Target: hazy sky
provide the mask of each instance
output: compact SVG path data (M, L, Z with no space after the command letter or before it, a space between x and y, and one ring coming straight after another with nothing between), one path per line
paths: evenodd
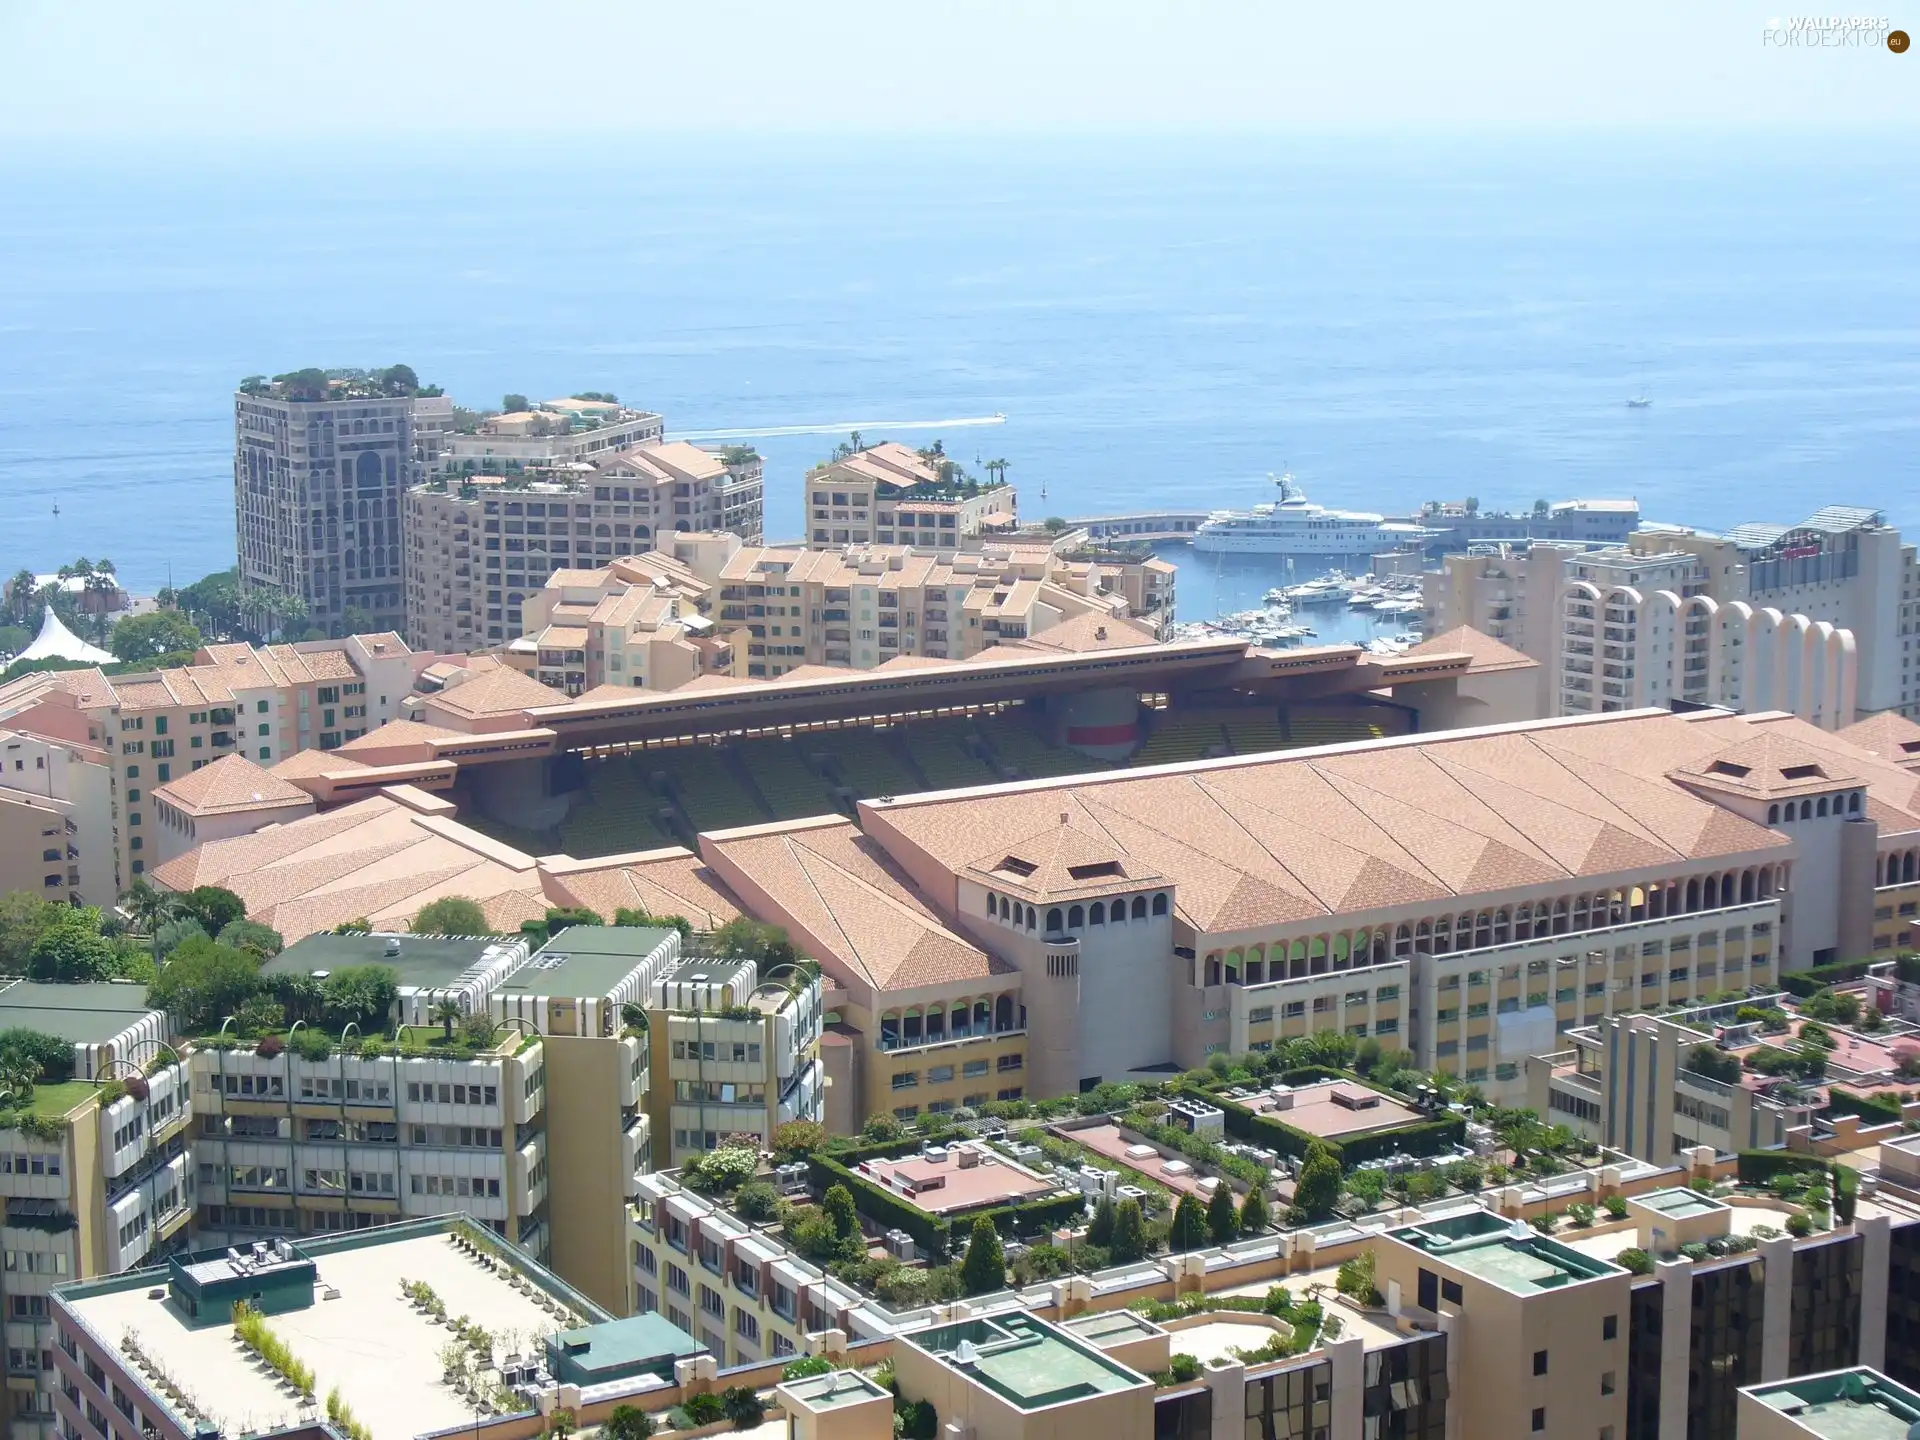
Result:
M1920 116L1920 51L1768 47L1762 31L1790 13L1777 4L1689 0L1581 5L1498 0L1467 5L1209 0L624 0L335 0L319 5L200 0L0 0L0 135L17 139L614 133L657 131L934 133L1610 126L1912 126ZM1887 0L1892 23L1920 34L1920 0Z

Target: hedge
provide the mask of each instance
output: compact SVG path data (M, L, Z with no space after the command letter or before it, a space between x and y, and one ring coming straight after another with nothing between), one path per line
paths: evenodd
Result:
M810 1177L816 1193L822 1195L834 1184L844 1185L852 1195L858 1212L883 1228L904 1230L934 1259L945 1257L948 1248L949 1224L928 1214L883 1186L861 1175L834 1157L817 1154L810 1158Z
M1210 1101L1224 1111L1226 1131L1236 1139L1247 1140L1290 1157L1302 1158L1316 1140L1333 1150L1348 1170L1363 1162L1401 1152L1415 1156L1429 1156L1454 1147L1462 1141L1467 1126L1464 1117L1452 1115L1340 1140L1323 1139L1285 1123L1272 1113L1256 1113L1234 1100L1215 1094Z
M1763 1186L1786 1174L1821 1174L1831 1177L1836 1167L1825 1158L1802 1153L1782 1150L1747 1150L1739 1152L1737 1159L1737 1179L1743 1184ZM1841 1188L1850 1191L1857 1187L1858 1173L1849 1166L1839 1166Z
M1903 1117L1902 1105L1896 1092L1884 1091L1865 1096L1856 1095L1833 1087L1829 1092L1829 1109L1844 1114L1857 1116L1864 1122L1871 1125L1902 1122Z
M1801 998L1807 998L1832 985L1864 978L1870 965L1877 962L1863 959L1829 964L1781 974L1778 984L1781 988Z
M1020 1237L1047 1232L1059 1224L1069 1222L1077 1223L1085 1212L1085 1197L1076 1193L1044 1198L966 1214L958 1217L970 1230L973 1220L983 1217L990 1219L1002 1233Z

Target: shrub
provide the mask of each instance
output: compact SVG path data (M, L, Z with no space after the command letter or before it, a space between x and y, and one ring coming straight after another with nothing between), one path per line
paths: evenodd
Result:
M1239 1219L1240 1232L1245 1235L1256 1235L1266 1232L1270 1223L1269 1211L1262 1185L1257 1184L1250 1187L1241 1205Z
M1198 1248L1207 1239L1207 1212L1193 1194L1183 1194L1176 1207L1169 1233L1169 1245L1174 1251L1183 1252Z
M990 1219L982 1215L975 1220L962 1264L962 1279L965 1293L969 1295L986 1294L1005 1288L1006 1276L1004 1249L998 1231Z
M876 1142L891 1142L900 1140L905 1134L904 1126L897 1118L889 1114L878 1113L868 1118L861 1133L866 1140Z
M1806 1212L1797 1211L1788 1217L1786 1224L1787 1233L1796 1238L1803 1238L1811 1234L1813 1229L1813 1220Z
M1711 1043L1701 1043L1691 1048L1681 1068L1685 1071L1729 1084L1738 1084L1742 1066L1738 1057Z
M447 896L427 903L414 917L410 927L413 933L458 936L488 935L494 932L479 904L468 897Z
M1156 1382L1164 1384L1184 1384L1197 1380L1202 1372L1201 1362L1195 1356L1182 1352L1176 1352L1170 1356L1168 1368L1154 1376Z
M902 1440L935 1440L939 1429L937 1413L931 1402L923 1400L908 1400L896 1396L895 1405L896 1416L895 1433Z
M1112 1244L1115 1227L1116 1206L1112 1199L1103 1196L1096 1203L1088 1228L1087 1239L1089 1243L1105 1248Z
M765 1406L755 1391L748 1386L732 1386L723 1391L721 1398L724 1416L733 1424L734 1429L743 1431L758 1427L764 1418Z
M279 1035L270 1034L261 1038L255 1048L255 1054L262 1058L275 1058L283 1054L287 1048L285 1040Z
M263 962L279 954L284 947L284 941L280 934L262 923L242 918L231 921L220 930L217 937L217 943L240 950Z
M1531 1225L1542 1234L1552 1234L1559 1217L1554 1212L1548 1211L1531 1218Z
M690 1161L686 1167L687 1178L695 1188L711 1192L725 1193L734 1191L752 1179L758 1170L759 1156L757 1151L747 1146L728 1145Z
M633 1405L624 1403L616 1405L602 1426L602 1440L650 1440L654 1433L654 1422L644 1411ZM799 1378L789 1374L784 1378Z
M1653 1273L1653 1260L1646 1250L1636 1247L1630 1247L1619 1252L1615 1257L1615 1263L1633 1275L1647 1275Z
M203 935L187 939L177 948L148 993L148 1005L166 1011L180 1029L191 1031L216 1026L224 1016L234 1013L262 987L257 967L250 957L230 947L220 946Z
M1340 1293L1367 1305L1379 1305L1383 1301L1377 1288L1376 1259L1371 1250L1342 1262L1337 1271L1336 1287Z
M828 1139L825 1127L817 1122L797 1120L780 1125L773 1133L771 1147L777 1159L784 1163L805 1160L818 1150L825 1148Z
M1111 1248L1113 1261L1120 1264L1133 1263L1145 1258L1148 1249L1143 1215L1138 1201L1130 1197L1120 1201L1115 1208L1115 1217Z
M73 1048L71 1042L43 1032L24 1027L13 1027L0 1032L0 1069L17 1067L24 1073L31 1069L40 1081L55 1083L70 1079L74 1069Z
M764 1222L777 1218L781 1205L781 1197L773 1185L764 1181L752 1181L740 1186L733 1196L734 1209L743 1217L751 1221Z
M1332 1214L1340 1191L1342 1175L1339 1155L1329 1147L1315 1141L1309 1148L1295 1186L1294 1204L1308 1215L1312 1221L1323 1220Z
M693 1429L726 1418L726 1406L721 1396L710 1393L703 1393L691 1397L681 1405L680 1414L689 1423L683 1426L676 1423L675 1428Z
M1234 1202L1233 1192L1227 1184L1220 1183L1209 1200L1206 1219L1209 1236L1215 1245L1227 1245L1239 1237L1239 1217Z
M1628 1203L1624 1197L1617 1195L1613 1195L1605 1198L1602 1204L1605 1211L1609 1218L1613 1220L1618 1220L1626 1218L1628 1214Z
M833 1362L823 1355L813 1355L799 1358L791 1362L782 1370L782 1381L791 1381L829 1373L836 1368Z
M1576 1228L1586 1228L1594 1223L1596 1213L1594 1205L1584 1202L1575 1202L1569 1205L1567 1213Z

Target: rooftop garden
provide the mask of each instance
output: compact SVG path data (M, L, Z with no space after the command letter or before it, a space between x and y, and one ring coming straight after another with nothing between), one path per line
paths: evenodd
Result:
M334 400L410 398L416 396L437 396L444 393L439 386L422 386L410 365L398 364L379 369L341 368L336 369L304 368L271 377L251 375L239 382L238 390L243 395L309 402Z

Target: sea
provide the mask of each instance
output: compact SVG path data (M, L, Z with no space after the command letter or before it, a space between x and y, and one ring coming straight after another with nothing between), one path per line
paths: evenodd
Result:
M1920 533L1920 167L1890 163L1885 136L1611 134L900 141L705 136L267 145L241 136L188 148L12 149L0 166L0 573L106 556L136 591L186 581L233 563L231 390L245 374L404 361L469 405L595 389L665 414L670 435L751 438L767 458L769 536L801 534L800 475L848 434L943 446L972 470L1004 458L1027 517L1252 504L1287 470L1322 504L1392 512L1471 495L1489 510L1572 496L1636 496L1649 518L1719 529L1747 519L1792 523L1826 502L1868 505ZM1261 561L1222 567L1178 551L1184 619L1248 606L1281 577Z

